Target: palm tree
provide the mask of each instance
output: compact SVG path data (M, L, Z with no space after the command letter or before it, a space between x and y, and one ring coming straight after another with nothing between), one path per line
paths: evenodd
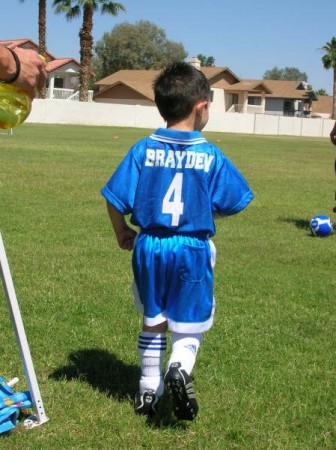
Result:
M39 0L38 11L38 48L39 54L45 57L46 53L46 15L47 17L46 10L46 0ZM39 94L40 99L41 98L45 98L46 90L44 87ZM24 0L19 0L21 4L22 2L23 4Z
M46 0L39 0L38 13L38 30L39 48L38 50L40 55L44 56L46 52ZM19 0L20 3L22 3L26 0Z
M81 66L79 80L79 101L88 101L88 91L90 80L92 76L92 60L93 38L92 34L93 24L93 13L98 10L100 5L102 14L107 13L116 16L119 11L125 11L126 9L122 4L113 2L108 0L54 0L53 4L56 13L64 13L67 19L70 20L81 15L82 13L82 26L79 33L80 43L80 60Z
M327 53L322 57L322 61L325 68L328 69L333 68L333 119L336 119L336 37L332 37L331 41L326 43L327 44L322 47L322 50Z
M45 56L46 52L46 0L39 0L39 4L38 15L39 13L38 21L38 25L39 45L39 51L40 55Z

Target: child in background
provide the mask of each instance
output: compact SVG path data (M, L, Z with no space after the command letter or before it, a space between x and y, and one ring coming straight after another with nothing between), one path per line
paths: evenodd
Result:
M208 120L211 91L207 80L201 71L186 63L174 63L163 70L157 77L154 84L155 101L159 111L167 124L167 128L160 128L133 146L102 190L120 249L133 250L132 262L134 278L135 307L143 313L143 326L138 339L138 347L141 370L139 389L135 399L135 412L151 416L157 412L158 401L166 388L172 398L173 410L178 420L193 420L199 410L190 374L196 362L197 353L205 332L212 326L215 306L213 294L213 270L215 263L215 246L209 238L215 234L214 217L237 214L250 203L254 196L245 179L217 147L206 140L201 133ZM163 365L166 349L166 330L171 332L172 347L166 371L163 377ZM139 234L126 223L125 216L130 215L130 223L139 228Z
M334 126L330 133L330 139L333 144L336 145L336 121L334 125ZM336 160L335 158L334 165L334 169L336 175ZM334 206L333 211L334 212L336 213L336 206ZM336 199L336 190L335 192L335 201Z

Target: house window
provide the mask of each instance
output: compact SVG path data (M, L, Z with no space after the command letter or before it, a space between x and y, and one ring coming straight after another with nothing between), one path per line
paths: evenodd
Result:
M231 102L230 106L233 105L238 104L239 99L238 94L234 93L232 94L231 95Z
M61 88L61 90L64 86L64 79L60 77L55 77L54 82L54 87L57 88Z
M248 104L251 105L255 105L260 106L261 104L261 97L249 96L248 99Z

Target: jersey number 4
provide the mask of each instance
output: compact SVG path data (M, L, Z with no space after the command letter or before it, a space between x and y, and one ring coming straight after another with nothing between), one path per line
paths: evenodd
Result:
M182 201L182 191L183 177L183 173L176 173L163 199L162 206L162 214L171 214L172 216L171 222L171 226L178 226L180 217L183 213L184 208L184 204Z

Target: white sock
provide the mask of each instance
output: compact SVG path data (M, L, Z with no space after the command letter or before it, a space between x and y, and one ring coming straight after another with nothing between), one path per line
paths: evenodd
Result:
M171 337L172 345L172 352L168 364L168 368L174 362L181 362L181 368L185 370L189 376L190 375L195 364L196 360L197 353L200 345L203 339L203 335L201 333L195 334L185 334L177 333L173 332Z
M147 390L154 390L158 396L162 395L164 388L162 375L163 361L166 350L166 335L163 333L154 333L142 331L139 336L138 347L141 369L141 376L139 385L140 393L142 394Z

